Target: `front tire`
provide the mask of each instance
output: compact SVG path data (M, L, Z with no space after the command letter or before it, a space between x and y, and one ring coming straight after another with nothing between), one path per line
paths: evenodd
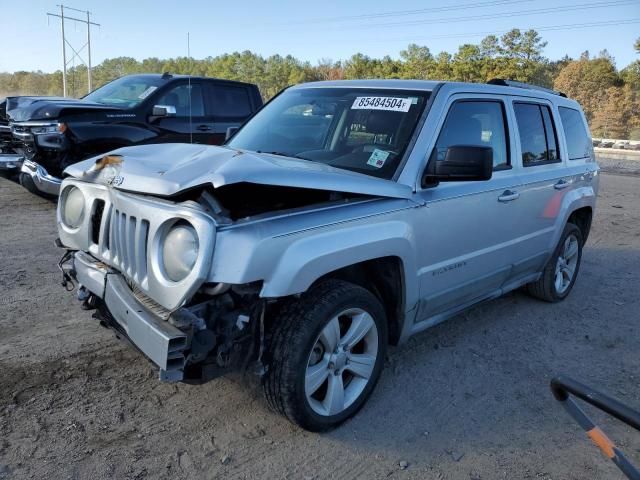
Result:
M286 305L274 321L271 345L267 355L267 371L263 383L265 395L271 407L294 423L309 431L323 431L333 428L352 416L362 407L378 381L384 362L387 344L387 323L385 311L379 300L369 291L359 286L340 280L327 280Z
M567 223L554 253L546 265L541 277L535 282L526 285L529 294L539 299L549 302L559 302L568 296L574 284L578 274L582 255L583 241L582 231L574 224Z

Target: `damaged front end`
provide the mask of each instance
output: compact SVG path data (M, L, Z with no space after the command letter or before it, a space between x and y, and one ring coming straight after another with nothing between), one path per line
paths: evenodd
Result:
M119 338L127 340L159 368L159 376L162 381L198 383L212 379L233 370L245 370L259 360L260 340L263 336L265 303L258 298L259 286L245 286L239 289L223 284L203 287L189 304L171 312L145 295L118 272L83 252L73 252L63 267L64 276L78 283L78 299L82 301L84 309L95 309L94 317L104 326L113 329Z
M289 160L270 155L251 154L222 148L187 145L173 145L162 147L186 160L170 163L165 152L156 145L119 150L74 165L65 171L70 175L62 184L57 214L60 243L68 252L64 275L78 284L79 297L85 308L93 309L103 325L114 328L121 337L127 338L159 368L161 380L201 382L237 368L246 368L257 360L258 372L265 341L265 318L275 318L267 309L278 308L280 299L299 292L265 295L264 288L279 253L278 245L288 240L287 217L301 221L296 228L337 220L336 208L363 205L382 196L404 200L410 193L410 187L300 160ZM255 241L271 245L272 253L257 257ZM280 234L270 230L277 223L284 229ZM247 262L252 259L257 262L249 268ZM148 157L163 152L153 161ZM217 268L224 262L223 275Z
M207 282L216 231L216 212L192 200L178 203L123 193L109 186L68 179L63 184L58 212L59 245L67 250L60 265L67 290L76 282L78 289L78 298L86 309L95 309L95 316L105 326L113 328L120 337L127 339L159 368L161 380L198 382L211 379L230 370L248 366L260 352L259 339L265 304L259 297L260 284L236 286ZM182 252L185 241L179 236L186 227L194 232L197 249L184 270L172 264L183 260L179 255L173 259L175 251Z

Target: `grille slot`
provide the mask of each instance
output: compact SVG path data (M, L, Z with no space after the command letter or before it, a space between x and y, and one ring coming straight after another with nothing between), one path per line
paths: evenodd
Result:
M105 200L97 199L94 203L94 210L91 221L91 239L94 244L98 245L100 241L100 228L103 218L105 206Z

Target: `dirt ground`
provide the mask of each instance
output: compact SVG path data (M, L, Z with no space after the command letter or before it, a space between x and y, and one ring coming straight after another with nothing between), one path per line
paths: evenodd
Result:
M53 203L32 195L14 183L0 177L0 479L146 479L219 478L352 479L617 479L623 477L552 398L548 385L552 375L562 372L609 393L640 409L640 176L602 174L597 214L584 254L580 275L571 296L560 304L546 304L517 292L473 309L412 339L408 344L391 353L377 389L361 413L336 431L321 435L304 432L268 410L256 379L237 376L219 379L200 386L161 384L154 369L141 355L99 326L60 285L56 265L61 253L52 243L56 235ZM640 436L618 423L594 414L605 430L631 458L640 464Z

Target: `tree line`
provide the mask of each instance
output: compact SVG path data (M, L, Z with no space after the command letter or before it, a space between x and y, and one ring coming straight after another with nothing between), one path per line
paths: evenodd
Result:
M505 78L539 85L558 90L579 101L583 107L594 136L599 137L640 139L640 60L636 60L622 70L617 70L614 60L606 50L594 56L585 51L577 60L567 57L553 61L542 55L547 44L535 30L524 31L514 29L501 36L489 35L477 44L462 44L454 54L444 51L434 55L427 46L412 44L400 52L398 59L387 56L376 59L358 52L346 60L337 61L322 59L315 64L289 56L273 55L266 58L250 51L238 52L200 59L181 57L166 59L153 57L139 61L129 57L109 58L93 68L93 83L97 87L123 75L138 73L170 73L200 75L256 83L266 101L287 86L306 81L371 78L429 79L475 82L485 82L492 78ZM19 71L12 73L0 73L0 96L17 95L62 95L62 72ZM86 67L82 65L68 70L68 90L71 96L82 97L87 91ZM640 55L640 37L633 46Z

